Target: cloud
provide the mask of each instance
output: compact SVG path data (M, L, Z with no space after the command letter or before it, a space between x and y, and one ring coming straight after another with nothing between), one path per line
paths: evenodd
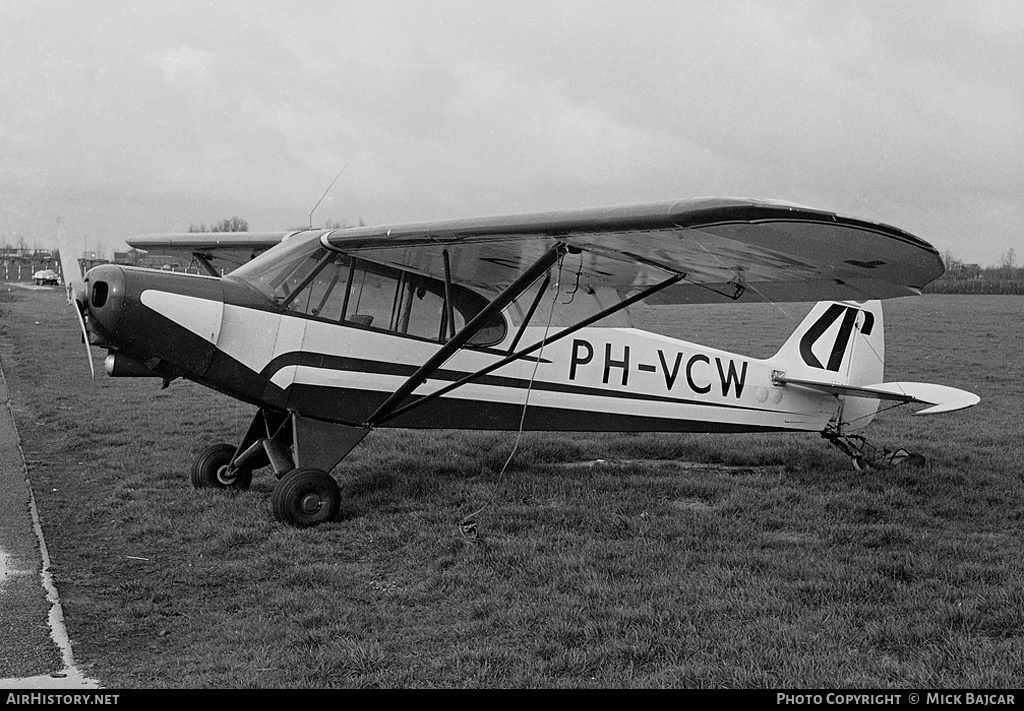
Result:
M211 89L216 87L212 71L217 56L212 52L187 46L183 46L150 55L151 60L160 68L164 78L168 83L181 87L190 87L197 86Z
M321 217L385 222L718 194L775 197L889 222L954 251L970 233L981 262L993 262L1020 233L1019 186L1024 178L1024 12L1012 3L919 2L834 4L763 0L744 2L540 2L309 2L127 3L100 0L102 11L15 1L0 30L0 90L7 99L0 123L6 170L0 181L0 233L43 234L54 204L82 205L82 230L123 236L241 215L256 230L299 224L342 166L350 166L317 212Z

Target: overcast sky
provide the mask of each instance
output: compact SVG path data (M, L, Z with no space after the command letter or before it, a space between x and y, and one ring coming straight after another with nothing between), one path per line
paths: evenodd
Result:
M1011 247L1024 260L1024 3L952 1L581 2L517 0L510 2L306 2L55 2L0 0L0 241L52 247L59 216L67 233L110 257L132 234L174 231L239 215L255 230L290 229L308 223L310 211L342 167L348 166L312 218L372 224L716 195L777 198L896 225L969 262L996 265Z

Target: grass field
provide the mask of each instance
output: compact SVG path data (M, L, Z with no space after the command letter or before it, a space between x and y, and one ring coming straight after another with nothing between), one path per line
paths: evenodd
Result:
M213 441L237 442L252 414L249 408L192 384L99 377L91 384L73 316L59 292L0 290L0 354L77 660L85 673L111 687L899 687L1013 688L1024 679L1024 596L1022 534L1024 459L1024 297L925 297L887 302L888 380L927 380L976 391L983 401L970 411L920 419L903 409L882 415L867 432L882 444L907 447L929 457L927 469L856 472L845 457L814 435L591 435L527 434L503 479L496 475L514 443L514 434L375 431L335 470L346 502L336 523L301 531L274 522L268 506L273 477L260 473L249 492L235 496L191 488L186 477L192 455ZM788 316L775 307L644 309L636 313L641 326L758 356L770 354L797 324L808 307L787 305ZM476 539L461 535L459 521L480 508Z

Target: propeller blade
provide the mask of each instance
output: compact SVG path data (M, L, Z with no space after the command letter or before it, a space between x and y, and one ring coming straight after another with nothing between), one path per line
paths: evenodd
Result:
M86 300L86 292L82 272L74 249L70 244L64 232L62 224L58 218L57 231L57 238L62 276L68 295L69 303L73 299L84 305Z
M78 305L78 301L72 304L76 313L82 334L90 369L92 379L95 380L96 375L93 361L93 357L89 341L89 336L84 317L81 310Z
M67 292L68 303L73 307L82 333L92 378L95 381L95 372L88 331L84 316L87 293L81 269L73 247L69 243L58 218L57 231L57 239L62 275Z

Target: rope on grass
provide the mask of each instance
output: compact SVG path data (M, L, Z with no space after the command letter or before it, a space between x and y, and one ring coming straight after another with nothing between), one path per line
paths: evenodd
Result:
M564 256L560 256L558 262L558 269L543 338L529 381L523 405L517 433L513 446L507 458L499 471L496 483L485 503L475 511L463 518L459 525L459 529L462 536L468 539L475 539L478 534L476 517L490 505L503 482L505 472L516 454L522 438L531 395L550 329L553 319L553 314L559 294Z

